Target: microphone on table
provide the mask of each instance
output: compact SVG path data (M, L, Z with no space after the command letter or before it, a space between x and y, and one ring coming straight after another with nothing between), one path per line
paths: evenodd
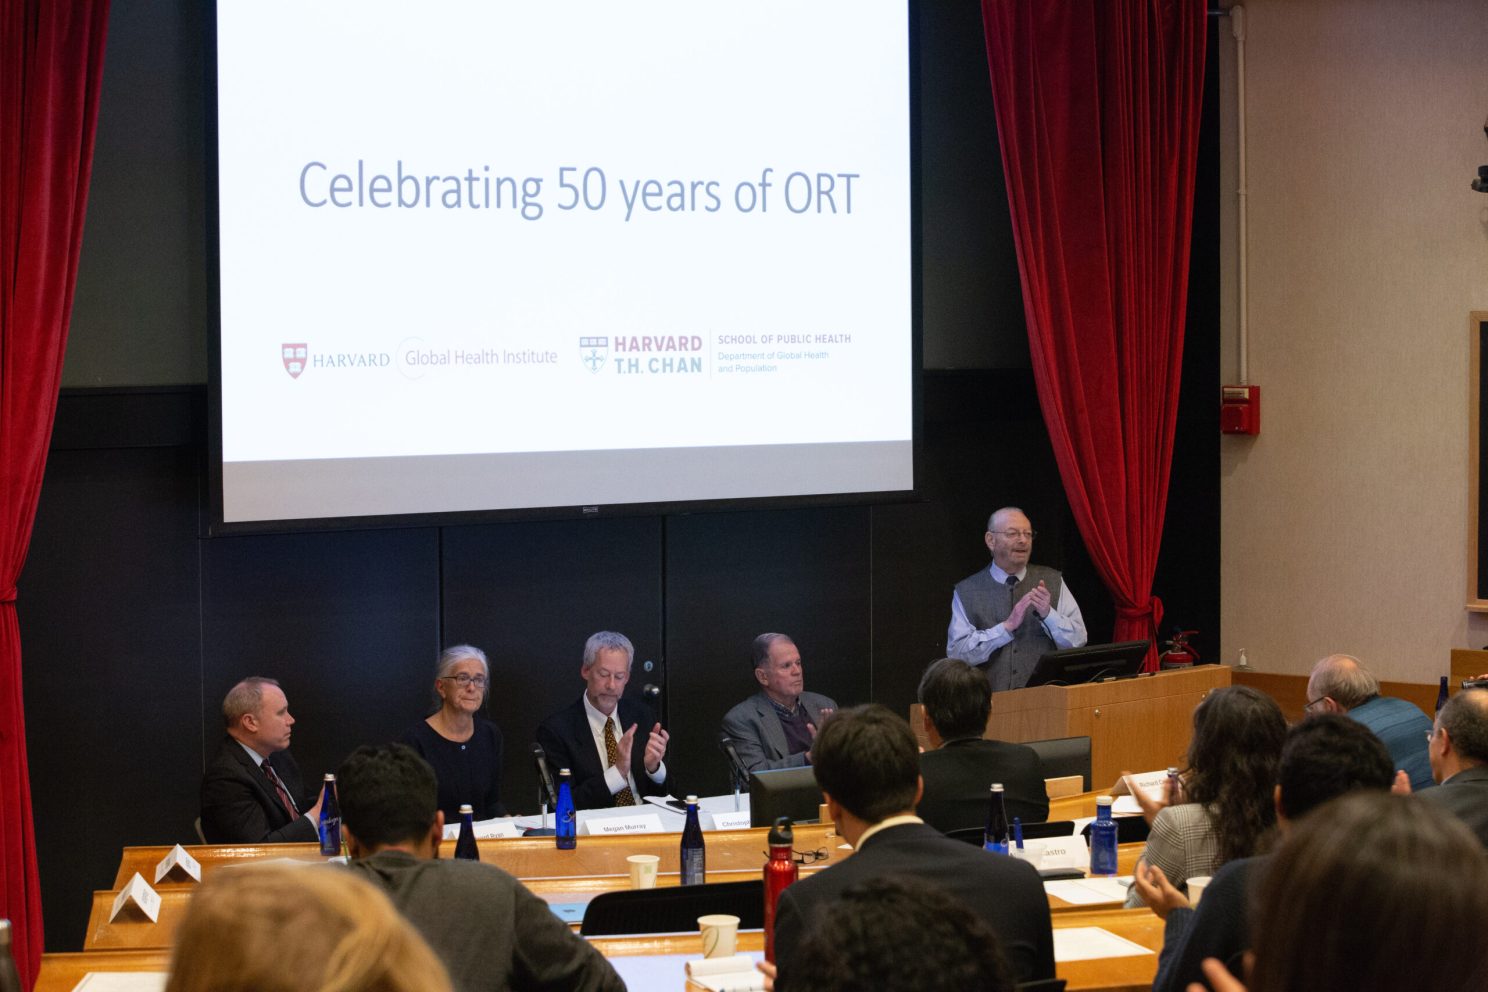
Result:
M736 787L749 780L749 773L737 751L732 739L726 734L720 734L719 741L719 746L729 758L731 777L735 780Z
M524 836L547 836L555 834L555 830L547 826L549 805L556 807L556 792L547 761L545 751L539 742L531 745L531 753L535 761L539 777L540 804L542 808L542 828L529 828L524 831Z

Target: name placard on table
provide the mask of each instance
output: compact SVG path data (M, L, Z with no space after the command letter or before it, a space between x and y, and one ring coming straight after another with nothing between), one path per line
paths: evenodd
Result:
M186 875L194 881L201 882L201 867L198 861L178 843L171 850L157 865L154 876L154 880L157 885L173 871L178 871Z
M148 885L140 874L136 872L125 887L121 889L113 902L109 918L110 922L114 921L125 908L132 903L153 923L158 922L158 916L161 903L161 898L157 892Z
M659 833L664 832L661 818L657 814L644 813L626 816L617 816L587 819L583 825L587 834L593 836L604 836L630 834Z

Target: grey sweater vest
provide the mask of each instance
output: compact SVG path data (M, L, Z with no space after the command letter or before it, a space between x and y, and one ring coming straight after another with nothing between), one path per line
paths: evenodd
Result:
M1043 580L1050 593L1051 602L1057 604L1061 589L1061 574L1056 570L1040 565L1029 565L1023 578L1012 590L993 579L989 569L983 569L958 583L954 588L969 620L977 629L989 629L1008 617L1015 602ZM1037 612L1030 609L1025 615L1022 623L1014 632L1013 640L990 655L984 669L994 692L1023 687L1040 657L1059 648L1045 630Z

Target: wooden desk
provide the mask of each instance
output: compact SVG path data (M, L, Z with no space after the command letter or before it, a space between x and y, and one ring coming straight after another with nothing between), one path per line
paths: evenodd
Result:
M1054 915L1055 930L1096 925L1153 951L1151 955L1072 962L1057 964L1056 975L1066 980L1069 992L1133 992L1150 989L1163 939L1163 922L1147 910L1089 910ZM69 992L88 971L164 971L169 965L169 952L163 949L98 951L44 955L39 976L33 992ZM701 954L701 938L695 934L682 935L596 938L591 941L606 956ZM764 936L757 930L739 934L740 951L761 951ZM678 989L685 986L685 978L678 974Z
M489 839L478 841L482 860L496 865L521 879L573 876L628 875L627 857L634 854L660 854L660 871L679 872L680 832L580 838L576 850L558 851L552 837ZM705 834L708 867L719 871L758 870L767 855L769 827L730 831L710 831ZM263 845L196 845L185 848L201 864L204 878L222 867L270 858L322 861L317 844L307 843ZM136 871L153 885L155 867L170 850L168 846L125 847L112 888L122 889ZM823 824L803 824L795 826L795 848L802 851L822 849L828 851L827 865L847 853L836 850L841 841ZM194 882L164 882L159 889L190 888ZM447 842L447 853L452 854L454 844Z

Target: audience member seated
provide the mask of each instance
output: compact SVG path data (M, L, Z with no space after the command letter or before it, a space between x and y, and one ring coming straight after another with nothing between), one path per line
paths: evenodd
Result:
M318 781L307 794L298 766L288 751L294 719L289 712L287 698L276 680L255 676L242 680L229 691L222 704L227 737L206 770L200 789L202 834L211 844L254 844L288 842L312 842L317 840L320 808Z
M480 862L438 859L444 818L437 806L437 786L432 769L412 750L401 744L360 747L338 769L338 794L352 870L375 882L422 934L446 966L455 992L553 990L624 990L624 985L607 961L516 879L493 865Z
M630 674L635 649L624 635L603 630L592 635L586 643L580 672L587 688L577 701L545 719L537 729L537 739L545 751L556 780L559 770L570 769L572 795L577 809L637 805L644 796L668 794L667 770L664 761L668 735L644 704L621 697Z
M460 805L471 804L476 821L505 815L500 793L503 757L503 740L499 727L480 713L488 696L490 673L485 653L467 644L445 649L437 660L434 687L436 711L404 732L401 739L434 768L439 784L439 807L448 821L458 821Z
M1304 819L1281 846L1258 884L1252 919L1254 958L1247 984L1258 992L1396 992L1413 989L1462 991L1488 989L1488 959L1473 936L1478 922L1488 918L1488 858L1462 822L1423 798L1364 792L1337 798ZM1246 988L1211 957L1203 968L1216 992L1242 992Z
M964 904L916 878L899 877L869 880L848 889L827 909L816 913L795 954L791 979L795 987L822 992L857 992L871 989L880 992L1009 992L1014 989L996 934Z
M1432 721L1416 706L1405 700L1381 696L1378 680L1354 657L1335 653L1315 663L1308 682L1306 713L1343 713L1368 727L1380 738L1390 753L1397 768L1407 772L1413 791L1420 791L1434 784L1425 742L1426 736L1432 729Z
M812 988L793 977L803 933L819 913L835 913L836 900L848 889L863 882L893 876L914 876L965 904L998 935L1015 982L1054 978L1053 941L1049 904L1037 872L1024 861L993 855L945 836L912 814L921 796L917 743L906 721L878 704L840 711L823 724L813 747L814 770L837 832L856 849L854 855L784 889L776 914L775 946L780 988Z
M165 992L451 992L450 982L436 955L380 891L342 869L316 865L250 864L211 874L194 894L177 929Z
M925 786L916 813L927 823L942 831L985 826L991 783L1002 783L1007 814L1029 823L1047 820L1049 806L1041 760L1028 746L983 738L992 705L992 689L984 674L960 659L941 659L928 666L918 687L918 700L923 706L925 728L933 749L920 755L920 772Z
M1192 982L1203 981L1202 962L1209 957L1218 958L1239 975L1243 952L1250 948L1248 908L1255 881L1270 860L1267 855L1233 860L1216 872L1196 910L1156 867L1140 869L1135 882L1145 901L1166 923L1165 940L1153 988L1154 992L1184 992ZM1275 802L1278 832L1284 838L1301 817L1339 795L1359 790L1389 791L1396 775L1388 752L1372 731L1342 715L1324 714L1304 720L1288 732L1279 763Z
M1253 854L1261 836L1274 822L1273 789L1287 723L1272 698L1244 685L1214 689L1195 709L1186 769L1182 772L1180 795L1168 795L1162 803L1138 795L1151 826L1148 844L1138 864L1156 867L1183 892L1190 877L1212 875L1220 865ZM1129 908L1143 905L1140 889L1131 887L1126 904Z
M1442 787L1422 792L1422 798L1434 801L1461 819L1488 848L1488 690L1469 689L1452 696L1438 714L1429 745L1429 758L1433 777Z
M837 706L829 697L804 691L803 667L799 650L790 636L779 633L764 633L753 641L753 675L761 689L753 696L729 710L723 719L722 732L731 739L747 771L800 767L810 764L812 743L822 722Z

